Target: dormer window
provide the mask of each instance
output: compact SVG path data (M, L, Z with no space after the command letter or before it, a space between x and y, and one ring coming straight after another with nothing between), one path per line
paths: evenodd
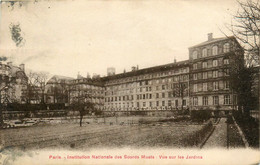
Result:
M197 59L198 57L197 58L198 52L196 51L194 51L192 55L193 60L194 59Z
M207 57L207 49L205 47L202 51L202 57Z
M212 55L217 55L218 53L218 46L213 46L212 51Z

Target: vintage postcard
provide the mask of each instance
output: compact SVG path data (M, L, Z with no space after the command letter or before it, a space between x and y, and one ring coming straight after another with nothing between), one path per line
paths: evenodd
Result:
M209 1L203 0L165 0L159 1L151 0L5 0L0 0L0 165L43 164L189 164L260 164L259 137L260 64L259 60L260 32L260 0L254 0L213 0Z

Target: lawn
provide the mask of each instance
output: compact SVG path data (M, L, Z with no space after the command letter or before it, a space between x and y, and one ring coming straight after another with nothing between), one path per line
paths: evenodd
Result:
M54 124L46 124L31 126L33 127L5 129L1 130L1 148L18 147L22 149L47 148L65 148L84 149L108 147L131 147L135 148L144 147L155 147L178 148L183 146L181 139L186 136L188 136L194 132L202 128L202 125L194 124L188 124L184 122L166 122L162 123L158 122L154 122L150 124L138 124L138 120L157 121L162 118L155 118L151 117L147 118L133 117L126 117L120 118L107 118L103 124L104 118L84 120L83 128L78 126L80 125L72 120L66 122ZM91 124L86 124L87 121Z

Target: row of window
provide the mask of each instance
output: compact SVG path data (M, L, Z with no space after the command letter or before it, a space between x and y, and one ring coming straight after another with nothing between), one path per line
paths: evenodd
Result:
M218 55L220 53L219 49L220 48L216 45L212 47L212 55ZM202 57L208 57L206 56L210 55L210 49L204 48L203 48L201 53L202 55ZM230 51L230 45L229 43L225 43L223 47L223 52L226 53ZM193 51L192 55L192 59L198 59L199 55L199 51L198 50L194 50L196 51Z
M105 102L121 101L125 101L132 100L134 99L133 95L128 95L126 96L121 96L113 97L109 97L105 98ZM168 93L168 98L173 97L171 96L175 97L179 97L178 93L173 92L170 92L166 93L157 93L155 94L155 98L165 98ZM140 94L136 95L136 99L138 100L147 99L152 99L152 95L151 93L147 93L145 94ZM187 95L184 91L183 93L185 93L182 95L186 96Z
M209 68L208 62L210 61L205 61L203 62L202 63L202 68L205 69L205 68ZM212 63L212 67L216 67L219 66L218 61L219 60L213 60ZM229 59L224 59L223 61L224 65L228 65L229 63ZM193 70L199 69L198 68L198 63L194 63L193 66Z
M193 80L205 79L212 78L216 78L220 76L219 73L219 71L217 70L213 70L215 71L211 71L199 73L194 73L193 76ZM230 72L229 69L223 69L223 72L222 72L224 76L229 76Z
M161 106L173 106L173 104L172 100L167 100L169 101L159 101L151 102L153 101L147 102L136 102L136 107L147 107L150 106L148 107L158 106L156 107ZM134 107L134 103L132 102L128 102L126 103L122 103L124 104L118 103L114 103L108 104L108 106L112 106L112 107L114 106L118 108L123 107L123 108L128 107ZM183 104L181 105L185 106L187 105L187 101L184 99L182 100ZM179 100L175 100L175 106L178 107L179 105Z
M136 107L140 107L142 103L142 107L146 107L148 106L147 103L149 103L149 107L158 106L173 106L173 104L172 100L167 100L169 101L162 100L164 101L159 101L151 102L153 101L147 102L138 102L136 103ZM224 100L223 104L226 105L230 105L231 103L231 96L229 95L224 95ZM209 96L203 96L202 99L202 105L205 106L209 105ZM212 96L213 104L214 105L219 105L219 96ZM132 102L128 102L126 103L122 103L123 107L134 107L134 103ZM193 106L198 106L198 97L194 97L193 96L192 101ZM110 106L121 107L121 103L110 103L112 104L107 104ZM174 106L178 107L179 105L179 101L181 100L175 100L175 104ZM188 105L187 104L187 102L184 98L182 104L184 106ZM234 104L237 104L235 103L236 101L235 96L234 98Z
M189 71L189 67L183 67L185 68L181 68L170 71L157 73L150 74L137 76L138 77L132 77L121 79L112 80L107 84L114 83L119 83L131 81L141 80L147 78L153 78L157 77L164 76L172 75L182 73L188 73Z
M230 105L231 103L231 99L230 95L224 95L224 105ZM207 96L203 96L202 99L202 105L209 105L209 101L208 103L209 97ZM219 96L212 96L213 104L214 105L219 105ZM198 106L198 97L193 97L193 104L194 106ZM236 104L235 102L237 101L234 99L234 104Z
M193 92L204 91L208 91L208 83L202 83L202 89L199 90L198 87L200 85L201 88L201 84L197 84L193 84ZM219 90L219 83L220 82L217 81L213 82L213 90ZM229 89L230 87L230 83L229 81L225 81L223 82L224 88L225 89Z
M175 77L161 79L153 80L154 82L154 84L158 84L172 82L187 81L189 77L188 75L182 75L178 76L173 76ZM127 83L125 84L118 85L116 86L112 86L106 87L107 90L111 90L116 89L116 90L126 88L136 87L136 84L134 83ZM139 82L137 83L139 86L148 85L152 85L152 80L148 80L146 81Z

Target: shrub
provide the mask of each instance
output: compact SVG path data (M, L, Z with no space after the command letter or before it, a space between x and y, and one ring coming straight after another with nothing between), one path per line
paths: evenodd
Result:
M210 111L206 110L195 110L197 111L193 110L195 111L191 111L191 117L192 121L201 122L208 120L211 116L211 115Z
M190 135L186 136L182 141L183 141L184 146L189 147L193 146L197 146L203 142L203 141L209 133L213 128L213 124L212 121L209 121L207 124L202 127L203 128L195 132Z

